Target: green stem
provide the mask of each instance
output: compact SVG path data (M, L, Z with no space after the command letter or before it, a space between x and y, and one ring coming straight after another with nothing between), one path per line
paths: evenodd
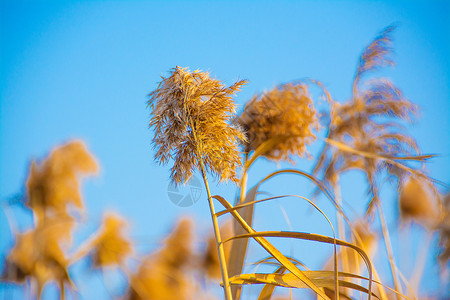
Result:
M376 202L377 201L376 205L378 209L378 212L380 221L382 228L383 237L385 244L386 249L388 256L391 270L393 278L394 286L395 290L401 293L402 293L401 288L398 281L398 277L397 273L394 259L392 246L389 233L386 222L380 202L377 198ZM401 297L397 294L396 293L397 300L401 300Z
M211 215L213 224L215 237L216 241L216 245L218 246L218 252L220 265L223 284L225 295L225 300L232 300L231 286L230 286L226 260L223 246L220 234L220 230L214 208L213 199L210 192L205 170L202 159L199 159L200 167L204 183L206 188L210 210Z

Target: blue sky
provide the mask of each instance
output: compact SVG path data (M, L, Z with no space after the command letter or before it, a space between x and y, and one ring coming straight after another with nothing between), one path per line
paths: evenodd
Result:
M73 138L83 139L101 164L101 171L98 177L86 180L83 188L88 214L87 223L80 228L77 238L82 239L95 229L105 209L113 209L132 221L131 232L140 251L153 248L178 216L188 214L195 218L199 233L206 232L210 225L206 200L188 208L178 208L168 200L166 192L170 169L153 162L152 133L148 128L149 112L146 108L146 95L155 88L160 78L176 65L209 71L215 77L229 84L238 79L248 79L249 83L235 98L240 107L254 94L271 88L277 84L306 77L317 79L324 83L336 100L345 101L350 97L352 80L359 55L365 46L385 27L395 22L400 25L394 34L396 66L380 73L394 81L409 99L421 107L421 116L412 126L410 132L418 141L423 153L440 154L428 164L430 176L449 183L450 101L449 97L450 47L450 3L445 1L148 1L1 1L0 12L0 98L0 197L2 201L22 190L30 160L44 157L52 147ZM306 207L282 203L287 211L297 210L303 218L295 230L330 234L323 223L313 222ZM276 204L257 211L256 224L265 229L267 218L280 220L268 225L287 230L283 216ZM291 179L285 179L266 187L274 194L296 192L308 196L304 186ZM5 215L0 213L0 259L4 257L12 242ZM439 289L432 251L422 289L429 292ZM82 284L80 290L83 298L107 299L108 295L97 288L98 280L94 279L92 284ZM250 184L277 168L276 164L260 161L250 173ZM384 202L392 228L397 227L395 202L392 195ZM324 262L311 251L294 250L317 268ZM214 185L213 192L233 198L234 186ZM23 231L30 225L29 215L18 210L13 210ZM348 194L348 201L358 206L362 202L365 190L363 185L360 191ZM310 172L313 161L299 160L295 166ZM395 253L401 257L401 242L394 240ZM419 229L410 242L417 244L422 235ZM334 214L328 203L323 202L324 209L330 216ZM313 155L321 145L318 141L310 150ZM13 295L21 295L16 288ZM6 290L0 286L0 295Z

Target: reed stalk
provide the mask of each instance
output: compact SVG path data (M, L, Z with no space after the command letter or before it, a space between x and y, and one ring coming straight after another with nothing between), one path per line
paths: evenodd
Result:
M225 297L225 300L232 300L231 286L230 286L226 260L223 245L220 234L220 230L217 218L214 207L213 199L210 192L208 181L206 175L204 166L203 161L201 157L199 157L199 163L203 180L204 182L207 193L208 201L213 224L215 238L218 249L218 253L221 272L222 278Z
M377 201L376 205L378 209L378 213L380 221L382 228L383 238L388 256L392 275L393 277L394 286L395 290L401 293L402 293L401 286L400 286L398 281L399 281L397 273L396 268L391 241L384 214L381 205L381 204L377 199ZM400 295L396 294L396 296L397 300L401 300L401 299Z

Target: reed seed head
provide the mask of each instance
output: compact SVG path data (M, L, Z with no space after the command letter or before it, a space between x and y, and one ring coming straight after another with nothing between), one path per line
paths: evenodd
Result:
M380 68L386 66L391 66L395 64L391 56L393 48L392 45L393 37L392 39L392 34L396 27L392 25L385 28L364 50L360 58L357 69L356 79L362 76L366 72Z
M395 27L389 26L364 50L360 58L353 84L353 94L351 99L344 104L332 103L331 120L329 129L328 138L338 142L353 150L353 152L341 148L337 149L329 145L325 147L314 170L314 174L322 173L325 180L335 186L340 174L351 169L357 169L363 171L367 177L371 198L365 215L371 215L375 204L378 200L378 175L385 170L391 175L398 176L400 180L408 174L380 157L389 157L414 156L420 154L415 140L405 132L405 122L409 122L417 113L417 107L403 96L402 92L391 81L381 78L375 78L366 82L364 86L360 83L364 74L392 64L392 33Z
M60 213L66 210L70 204L80 209L83 209L82 197L80 193L80 176L85 175L93 174L97 172L98 166L95 159L88 151L82 141L72 141L54 149L46 159L41 163L32 162L29 175L26 183L28 195L28 201L27 205L34 210L51 210Z
M235 123L242 127L245 131L247 135L247 140L244 144L244 151L248 152L256 150L262 143L276 137L287 137L263 155L267 158L276 161L287 160L292 161L294 155L302 157L307 153L306 146L315 140L315 133L319 128L319 123L313 101L305 84L286 84L259 95L255 95L246 105L241 115L236 118Z
M165 242L165 247L160 251L159 256L159 260L165 261L163 262L171 268L176 268L178 269L186 265L190 260L192 256L192 248L194 236L193 233L193 223L191 219L187 218L182 218L184 219L179 220L174 229L167 238Z
M413 220L426 226L433 226L439 219L439 215L437 207L437 202L433 197L431 192L425 181L411 176L402 186L400 191L399 204L400 212L402 220Z
M102 228L93 242L93 251L92 258L94 267L105 267L115 265L121 265L127 257L132 251L131 243L125 235L123 231L128 226L127 222L118 216L113 214L106 214L103 218Z
M23 233L16 234L16 242L6 259L6 263L4 271L2 275L2 279L15 282L20 283L29 278L33 278L36 282L38 286L39 293L48 281L62 282L66 282L70 281L68 271L69 260L67 259L65 254L70 243L71 234L74 224L73 219L65 215L56 215L51 217L47 216L44 222L39 223L37 227Z
M169 77L163 79L156 90L149 94L148 104L152 111L152 117L149 124L155 131L153 143L157 151L154 159L165 165L169 159L174 159L174 165L171 170L171 179L176 183L184 183L191 177L194 169L200 169L200 161L202 161L206 169L218 176L221 181L231 180L237 181L236 168L241 165L237 144L238 140L245 140L245 135L239 128L229 124L229 119L235 112L235 105L231 97L247 82L243 79L226 88L219 80L211 78L208 73L199 71L191 72L185 68L181 68L177 66L171 72Z
M187 267L192 260L193 256L192 252L193 236L193 223L191 219L183 218L176 225L174 229L165 240L164 247L159 251L147 257L139 267L138 272L130 277L130 288L128 295L128 300L146 299L183 300L194 299L195 287L190 280Z

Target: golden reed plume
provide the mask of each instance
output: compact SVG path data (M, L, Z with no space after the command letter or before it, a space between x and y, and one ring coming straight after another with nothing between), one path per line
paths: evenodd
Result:
M286 84L259 95L256 95L246 104L243 113L236 118L234 122L243 128L247 135L247 140L244 145L244 151L248 153L257 149L260 145L266 141L276 137L286 137L286 139L276 145L264 154L266 158L277 161L284 160L290 160L295 156L303 157L307 153L306 146L316 139L314 131L319 130L319 125L315 108L306 84Z
M243 79L226 88L219 80L211 78L208 73L199 71L190 72L185 68L176 67L171 71L170 76L162 80L156 90L149 94L148 104L152 111L150 126L155 129L154 145L157 150L155 159L165 165L172 157L175 161L171 171L171 179L176 183L185 183L192 175L193 170L199 168L199 161L203 161L206 168L219 177L220 180L237 180L236 169L241 164L237 147L237 140L245 140L244 132L228 123L231 115L235 113L235 105L231 97L247 82Z
M189 273L189 267L193 257L192 249L193 239L193 225L192 220L185 218L179 221L164 243L164 247L157 252L145 258L140 265L136 274L130 275L130 288L127 294L127 299L132 300L150 299L171 300L183 300L194 299L195 287L187 274Z
M39 164L33 161L31 166L29 175L26 183L28 196L28 206L35 211L50 210L60 213L65 211L72 205L81 210L84 206L80 192L80 176L85 175L94 174L98 171L98 166L94 158L87 150L83 142L79 141L73 141L56 148L50 153L49 157Z
M125 235L123 231L128 225L126 221L116 215L110 213L103 216L102 226L92 244L93 251L92 258L94 267L104 267L116 265L122 265L127 256L131 254L132 250L131 242L129 240Z

